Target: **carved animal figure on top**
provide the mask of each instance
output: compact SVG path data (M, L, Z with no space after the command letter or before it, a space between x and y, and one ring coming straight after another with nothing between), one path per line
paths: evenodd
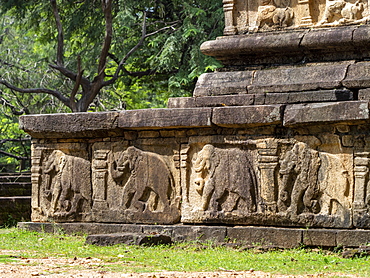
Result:
M238 149L218 149L207 143L197 155L193 163L193 168L195 173L193 181L196 190L201 196L201 204L197 207L201 211L209 210L214 212L219 211L230 212L236 210L243 212L254 212L256 209L256 200L257 196L256 181L253 169L249 161L245 151Z
M363 20L364 5L361 0L358 0L354 3L350 3L343 0L327 0L327 2L324 15L322 19L317 25L338 25L342 24L351 23Z
M161 156L155 153L147 152L141 150L131 145L124 151L120 153L116 159L111 163L110 172L113 179L118 183L123 185L122 202L123 209L130 209L136 211L163 211L168 210L171 205L175 202L174 198L175 190L173 177L169 168Z
M258 8L258 15L256 25L256 31L260 29L265 27L269 28L286 27L291 26L293 22L294 14L293 9L289 7L289 1L267 0L261 0L260 6Z
M91 188L90 175L91 167L90 162L82 158L68 155L59 150L54 150L47 159L44 164L43 171L46 175L47 179L44 191L45 197L50 203L47 213L49 217L61 219L71 216L79 217L76 214L89 212L91 208Z

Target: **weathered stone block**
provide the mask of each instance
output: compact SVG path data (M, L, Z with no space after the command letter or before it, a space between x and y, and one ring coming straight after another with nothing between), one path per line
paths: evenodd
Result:
M173 226L173 237L174 241L193 241L197 240L202 241L208 241L217 243L221 243L225 242L226 238L226 232L227 228L220 226L221 227L213 226Z
M235 241L242 244L249 245L264 245L262 246L270 245L278 247L292 248L296 247L300 245L302 241L302 230L296 229L279 228L257 227L237 227L227 230L227 237L231 242Z
M339 230L337 233L337 246L355 247L369 244L370 242L370 231L366 230Z
M333 230L315 229L306 229L308 230L303 230L303 244L307 246L319 246L326 247L337 246L337 231Z
M118 122L118 127L122 128L133 129L150 129L171 128L194 127L207 127L211 125L211 108L190 108L188 109L157 109L137 110L133 110L121 112Z
M293 67L263 70L257 70L252 84L247 87L248 93L253 94L275 92L293 92L314 90L323 89L333 89L341 87L342 81L345 77L347 72L348 63L336 65L308 65L304 67Z
M348 71L346 78L342 82L345 87L350 88L363 88L370 87L370 62L358 62L354 64L349 66Z
M345 47L352 48L353 46L352 36L357 27L349 26L344 28L334 28L326 29L324 33L322 30L311 30L305 34L301 42L300 46L304 48L311 49L324 49L329 47L332 48L337 48L344 49Z
M171 109L172 108L192 108L197 107L195 103L195 98L191 97L178 97L176 98L169 98L168 101L167 107Z
M305 92L280 93L268 93L264 94L265 96L265 100L263 104L289 104L298 103L321 102L328 102L349 100L353 100L353 92L344 89L337 89L335 90L325 90Z
M40 115L24 116L20 117L20 127L27 132L34 138L69 138L94 137L104 137L122 134L122 131L118 129L118 121L119 112L103 112L101 113L80 113L62 114Z
M228 58L241 53L244 55L254 55L262 53L275 53L283 51L297 51L301 40L305 33L297 32L285 32L283 33L271 33L273 34L259 33L249 35L234 37L224 37L216 40L204 42L201 46L201 50L203 54L216 57L221 60L226 59L222 57L230 56Z
M283 106L279 105L257 105L253 106L233 107L214 108L213 113L212 122L216 125L226 127L262 125L267 124L280 124L282 120L281 113Z
M370 88L366 88L364 89L360 89L358 95L358 99L361 100L370 100Z
M291 126L301 124L308 124L329 122L342 121L363 121L369 119L369 103L366 101L354 101L350 102L321 103L304 104L288 105L285 110L284 115L284 126Z
M105 234L89 235L86 239L86 243L99 246L109 246L118 244L135 245L147 245L149 246L165 244L172 244L172 240L169 236L163 235L150 235L146 234L126 233L117 233L115 234Z
M238 71L234 72L224 72L206 73L201 75L198 80L193 94L194 97L203 96L231 95L232 94L246 94L247 92L246 87L250 85L253 78L253 71Z
M241 95L209 96L205 97L183 98L179 98L173 99L177 101L169 100L169 108L182 108L205 107L212 107L235 106L240 106L253 105L254 103L255 95L249 95L243 94L245 95Z

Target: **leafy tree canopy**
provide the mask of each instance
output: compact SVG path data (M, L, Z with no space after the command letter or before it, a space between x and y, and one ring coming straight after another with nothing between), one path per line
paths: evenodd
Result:
M16 114L29 113L45 113L69 111L96 111L127 108L131 109L163 106L168 96L184 96L190 94L198 76L204 72L212 70L220 66L217 61L200 53L199 47L202 42L212 39L222 34L223 22L222 1L197 0L173 0L80 0L66 1L56 0L42 1L0 0L1 21L0 30L0 85L0 100L3 104L3 108Z

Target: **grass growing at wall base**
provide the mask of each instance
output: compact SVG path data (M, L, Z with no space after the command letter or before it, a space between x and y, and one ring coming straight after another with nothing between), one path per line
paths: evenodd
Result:
M86 245L84 236L73 236L60 234L37 233L11 228L9 229L0 229L0 250L9 250L6 255L0 256L0 263L14 262L15 258L40 258L51 257L74 258L96 258L102 260L100 270L106 271L129 272L186 271L221 271L225 270L244 271L252 269L277 274L287 274L291 275L336 273L351 274L370 277L370 257L365 256L357 258L347 259L341 257L340 253L331 252L319 249L310 249L302 248L287 250L280 250L261 252L257 249L247 250L235 248L214 246L210 243L204 244L197 242L175 244L171 246L162 246L148 247L120 245L105 247ZM9 251L15 253L9 255Z

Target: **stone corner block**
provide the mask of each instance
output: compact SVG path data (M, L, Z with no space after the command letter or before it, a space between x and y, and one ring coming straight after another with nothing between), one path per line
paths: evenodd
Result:
M319 123L323 124L329 122L356 122L360 121L369 120L369 101L346 101L344 102L320 103L302 104L288 105L285 110L284 115L284 126L293 126L303 124L310 124Z
M175 109L154 109L132 110L121 112L118 122L118 127L128 129L159 129L164 128L209 127L211 126L211 118L212 108L177 108Z
M283 105L255 105L253 106L230 107L214 108L213 113L212 122L216 125L224 127L249 126L270 125L276 125L282 123L282 115Z
M105 112L91 113L84 112L80 113L72 113L50 114L29 115L20 117L20 128L35 138L51 138L92 137L90 136L99 137L107 136L108 132L111 135L113 131L117 132L117 119L119 115L119 112Z

